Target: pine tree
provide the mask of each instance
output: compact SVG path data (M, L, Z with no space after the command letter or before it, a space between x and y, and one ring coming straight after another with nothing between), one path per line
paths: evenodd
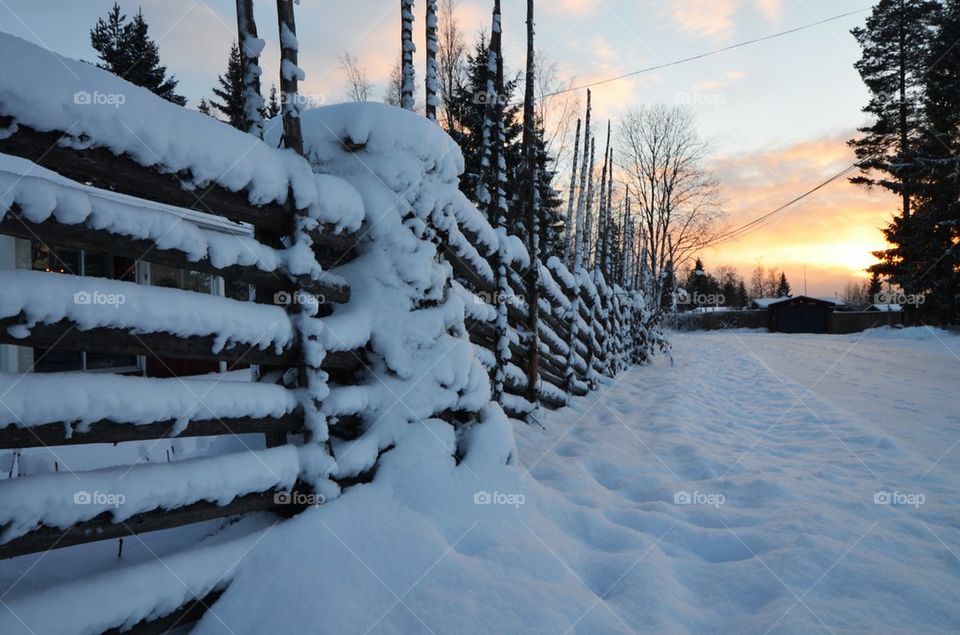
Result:
M863 173L850 181L867 186L880 186L901 196L903 218L909 218L913 183L916 179L918 170L917 155L912 140L922 125L922 114L917 98L922 88L923 77L927 66L931 26L939 12L939 4L932 0L880 0L867 20L865 28L855 28L852 33L862 48L862 57L855 65L870 93L870 100L862 110L874 118L873 124L859 129L863 136L848 142L854 149ZM881 172L881 178L874 178L870 172Z
M187 103L186 98L176 94L177 82L173 75L167 76L167 67L160 64L160 50L156 43L150 38L149 27L143 17L143 11L138 10L132 21L125 28L127 45L130 56L130 65L120 76L138 86L142 86L151 92L169 101L181 106Z
M742 308L747 306L750 300L749 297L744 280L740 279L737 284L736 299L735 306Z
M791 288L788 282L784 272L781 272L778 282L777 281L776 294L775 292L776 297L791 297Z
M198 106L198 111L209 116L213 117L209 103L207 102L205 98L201 98L200 102Z
M213 87L213 92L221 101L211 100L211 106L222 113L226 117L229 124L237 129L246 130L245 94L244 67L243 60L238 46L235 41L231 46L226 72L218 76L219 87Z
M120 76L129 68L131 61L127 35L128 31L126 21L128 16L120 13L120 7L116 2L105 20L100 17L90 33L91 46L96 50L101 61L97 66Z
M915 241L914 249L919 257L915 263L906 262L907 267L914 263L916 272L913 281L897 281L910 293L924 295L926 300L920 308L924 318L942 323L960 322L960 213L960 83L960 4L959 0L946 0L936 34L930 46L930 55L924 80L924 112L927 126L919 148L924 169L920 194L911 230Z
M280 105L278 100L276 84L272 84L270 89L268 101L265 107L265 117L271 119L278 116L281 111Z
M461 149L464 157L465 168L460 180L460 189L472 202L477 203L476 193L481 171L484 120L487 115L487 104L492 101L499 101L501 107L491 114L503 117L506 144L502 154L508 176L506 194L509 200L515 200L518 184L515 177L522 163L520 108L512 102L517 89L516 78L505 82L498 95L488 94L487 73L489 45L482 33L476 42L473 52L467 55L466 82L457 86L454 92L453 101L456 105L451 114L456 113L457 118L449 133ZM515 223L509 222L508 232L522 237L522 227L518 228Z
M544 262L552 256L562 257L564 249L562 234L564 230L564 221L562 209L563 201L561 193L554 185L557 175L555 167L555 158L548 153L543 122L538 120L534 141L536 146L538 163L537 174L540 216L541 245L540 250Z
M873 272L869 281L867 288L867 294L869 303L880 303L880 296L882 292L882 285L880 277L877 272Z

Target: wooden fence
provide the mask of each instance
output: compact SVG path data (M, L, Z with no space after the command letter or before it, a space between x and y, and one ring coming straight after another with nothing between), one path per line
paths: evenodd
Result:
M264 381L243 385L246 400L236 400L233 382L86 374L82 380L92 395L119 389L161 397L168 409L148 422L130 420L121 398L98 419L78 427L86 412L50 415L49 419L0 428L0 450L169 439L265 434L265 449L188 459L195 476L185 496L182 482L167 480L163 465L138 463L77 473L67 471L41 475L53 499L67 501L77 495L79 476L110 484L112 478L151 483L151 501L138 501L143 509L119 519L108 509L67 525L29 514L0 525L0 559L157 531L264 510L292 513L303 507L278 503L277 494L291 490L309 495L308 487L298 481L298 448L289 435L310 436L298 399L279 379L308 364L291 305L277 305L276 293L303 294L323 299L317 316L329 316L333 305L349 302L351 289L334 275L318 280L293 274L280 265L270 271L255 265L224 264L209 254L200 257L160 241L88 219L66 224L55 211L40 221L15 205L0 220L0 234L38 242L52 249L92 250L173 268L209 274L256 289L249 301L220 298L208 303L212 326L187 335L140 317L122 324L86 324L70 310L73 294L56 294L58 320L35 319L51 308L31 306L29 293L19 314L0 319L0 343L49 350L143 356L157 360L195 360L259 366ZM510 341L510 360L503 369L506 380L501 403L511 417L526 418L536 407L561 408L572 395L583 395L636 359L635 332L638 316L626 292L605 282L597 271L570 272L558 259L536 264L540 282L539 321L530 325L525 295L527 270L514 264L509 271L510 297L500 297L490 277L462 257L437 228L439 250L452 266L455 280L485 305L507 304L507 333L486 317L471 317L466 325L470 341L492 354L504 334ZM245 191L233 192L213 184L198 191L185 187L193 175L146 167L130 156L118 155L97 144L60 143L67 131L38 131L22 124L0 141L0 153L25 159L70 180L49 180L50 188L66 188L89 198L94 207L111 192L122 194L125 214L147 213L158 205L199 212L252 226L255 249L278 251L293 241L296 209L275 203L252 205ZM317 262L327 270L354 258L357 235L338 234L329 226L308 231ZM122 280L103 281L114 293L134 295L146 303L194 304L210 295L194 291L156 288ZM226 581L160 618L135 624L131 632L155 632L196 619L223 590ZM327 352L321 365L331 387L355 385L363 374L364 350ZM76 375L24 373L14 377L10 391L39 399L66 389ZM38 271L7 271L1 284L83 290L91 279ZM263 342L232 329L230 316L239 313L282 326L288 334ZM333 418L330 433L347 440L359 435L356 416ZM532 330L538 332L537 387L532 393L527 384ZM29 478L0 480L3 496L24 496ZM184 408L183 390L203 392L204 408ZM256 406L259 397L288 406L265 413ZM14 123L0 102L0 130ZM460 228L471 244L481 243L467 228ZM493 375L494 354L481 355ZM473 316L490 316L488 311L467 311ZM339 482L346 487L363 476Z

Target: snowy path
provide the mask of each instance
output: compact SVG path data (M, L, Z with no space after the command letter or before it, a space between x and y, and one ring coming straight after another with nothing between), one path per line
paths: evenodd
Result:
M450 460L455 441L450 425L436 421L410 427L404 441L382 456L376 479L321 507L282 522L264 515L255 519L265 531L239 562L237 578L197 626L196 632L237 635L268 632L395 633L796 633L954 633L960 630L960 337L940 332L911 330L847 336L792 336L750 332L683 334L674 336L676 364L634 368L571 407L543 417L545 428L515 424L520 465L500 466ZM16 595L43 587L39 577L1 600L19 606ZM896 492L895 504L874 504L877 491ZM165 570L156 567L150 582L160 583Z
M617 554L570 558L570 566L630 628L639 632L955 632L960 626L960 510L956 490L960 452L960 338L931 332L918 339L896 337L900 334L836 337L725 333L679 335L675 339L676 367L635 368L578 413L566 411L555 421L563 436L523 433L520 447L535 479L587 513L594 547ZM873 504L877 490L925 496L922 506ZM676 492L689 492L693 505L673 504ZM558 523L573 510L568 507L552 512Z

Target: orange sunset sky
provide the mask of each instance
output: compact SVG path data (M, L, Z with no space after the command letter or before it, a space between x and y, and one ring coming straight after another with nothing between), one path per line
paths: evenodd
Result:
M869 3L856 0L543 0L538 3L537 46L555 66L562 84L580 85L711 51L852 12L853 14L792 34L595 87L595 133L628 108L649 102L690 103L711 149L710 166L721 180L729 227L739 226L785 203L851 164L854 158L845 143L866 120L860 110L868 96L853 66L860 52L849 30L863 23ZM795 291L802 291L804 265L810 294L831 295L856 277L873 261L870 252L884 246L880 229L897 206L891 196L850 186L845 180L831 184L743 238L701 254L708 268L733 264L747 277L757 263L786 271ZM400 48L395 0L366 0L352 3L304 2L298 7L297 22L302 64L307 76L300 90L320 104L345 100L346 80L337 60L344 51L357 57L374 85L374 98L381 99ZM195 108L201 97L209 98L218 73L223 72L236 28L234 0L121 0L121 7L130 14L140 5L159 44L162 59L180 82L179 90ZM8 0L0 5L1 29L72 57L93 60L88 30L114 1ZM508 73L521 71L525 59L524 1L504 0L504 44ZM275 17L269 3L258 2L256 17L267 45L261 61L266 87L277 81ZM459 0L456 16L469 44L489 23L489 0ZM417 80L422 80L422 25L418 22Z

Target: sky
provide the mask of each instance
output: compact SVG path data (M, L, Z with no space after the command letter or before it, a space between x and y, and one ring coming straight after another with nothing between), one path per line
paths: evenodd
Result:
M543 0L538 3L537 48L554 64L561 84L579 85L718 49L860 9L856 14L789 35L596 87L592 93L597 122L616 121L625 109L658 102L690 104L710 149L708 164L720 180L727 224L733 228L772 210L850 165L855 158L846 143L867 120L860 110L868 96L853 65L860 53L849 29L862 24L870 6L865 0ZM757 264L785 271L796 292L803 292L804 278L810 295L832 295L854 279L863 279L873 251L885 245L880 230L895 210L898 201L879 192L867 192L840 179L744 237L702 253L707 269L730 264L747 277ZM346 51L357 57L381 97L399 50L399 3L395 0L360 0L353 2L303 0L296 10L302 67L308 75L300 90L316 103L335 103L345 99L346 81L338 59ZM225 69L228 50L237 30L233 0L121 0L121 9L129 15L141 7L160 49L161 59L180 82L179 91L195 106L201 97L209 98L217 75ZM87 32L112 7L112 0L0 0L0 28L67 56L95 60ZM504 55L509 69L520 70L525 56L525 1L503 0ZM255 0L257 24L267 44L262 61L265 87L276 81L279 62L275 2ZM490 0L459 0L457 19L469 42L482 29L489 31ZM415 33L421 35L424 0L417 1ZM423 67L421 42L416 60L418 74Z

